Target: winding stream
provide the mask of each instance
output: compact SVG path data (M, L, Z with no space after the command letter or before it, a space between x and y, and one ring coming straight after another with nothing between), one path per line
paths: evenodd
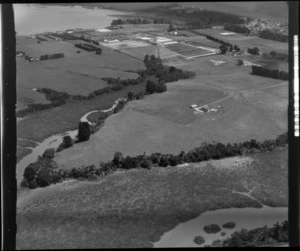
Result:
M23 174L25 169L29 164L34 162L37 160L38 156L42 156L45 150L49 148L56 148L62 143L63 137L69 135L74 140L77 134L77 128L76 130L68 131L64 133L58 134L51 136L40 143L36 142L38 144L36 147L32 148L32 152L21 159L17 165L16 172L17 180L17 184L20 184L23 178ZM110 112L117 106L119 102L127 99L121 98L120 98L116 100L111 108L103 110L94 110L85 114L85 115L81 117L80 121L83 122L87 122L91 125L93 125L87 118L89 114L100 111L105 113Z

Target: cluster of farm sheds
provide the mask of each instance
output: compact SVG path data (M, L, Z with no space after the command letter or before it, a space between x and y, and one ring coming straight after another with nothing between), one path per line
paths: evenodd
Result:
M204 114L212 112L221 112L222 114L223 107L219 105L213 106L206 105L200 106L199 106L195 104L189 106L191 107L189 108L193 109L195 114Z

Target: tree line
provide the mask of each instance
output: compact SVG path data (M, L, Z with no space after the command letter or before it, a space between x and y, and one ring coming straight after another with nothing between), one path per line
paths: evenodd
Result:
M215 143L207 143L205 142L198 147L186 153L183 151L176 155L171 154L153 153L149 155L144 154L133 157L129 156L124 157L122 153L116 152L112 160L107 162L101 162L99 166L91 165L86 167L74 168L71 170L67 170L57 169L52 159L54 155L39 157L37 161L27 166L24 172L24 179L21 185L33 188L39 186L43 186L53 184L69 178L78 179L95 179L100 176L108 174L118 169L127 169L140 168L149 169L153 166L165 167L172 166L176 166L185 163L195 163L205 161L212 159L220 159L254 153L261 152L271 151L279 147L285 147L288 143L288 137L287 133L279 135L275 140L266 140L262 142L254 140L254 139L240 143L229 144ZM47 163L50 165L47 168L49 171L47 175L43 163ZM42 177L38 174L42 169ZM33 186L31 183L33 180Z
M66 56L62 53L55 53L53 54L49 54L51 55L45 54L47 55L41 55L39 60L41 60L39 61L54 59L63 58Z
M259 32L258 36L262 38L276 41L283 42L288 42L288 35L280 34L279 32L267 30L263 30Z
M115 19L111 22L111 26L121 25L126 24L151 24L149 23L158 24L171 24L172 22L171 20L164 18L155 18L151 21L147 19L135 18L128 19L130 18L126 19Z
M91 52L91 51L95 51L97 55L98 54L102 54L102 49L89 44L84 43L82 44L75 44L74 46L81 49Z
M289 76L288 72L282 71L277 70L279 69L269 69L264 67L258 66L253 65L252 68L252 74L255 75L277 79L285 80L289 80Z
M234 45L230 43L214 37L209 35L204 34L205 37L210 40L220 43L222 45L219 48L221 52L221 54L225 54L228 49L231 53L234 50L238 52L240 51L240 48L236 45Z
M226 30L238 33L249 35L251 32L251 30L245 26L243 25L230 24L226 24L225 26L224 24L224 30Z

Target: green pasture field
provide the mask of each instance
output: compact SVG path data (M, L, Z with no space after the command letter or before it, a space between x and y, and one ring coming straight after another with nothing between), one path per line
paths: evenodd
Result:
M25 109L29 104L38 103L40 103L44 104L51 103L44 97L46 96L38 92L31 90L33 89L29 87L21 88L23 87L19 88L18 87L17 96L17 110Z
M225 143L241 142L252 139L261 140L272 139L287 131L288 86L285 81L250 75L251 70L247 67L236 66L236 59L230 56L216 55L178 64L170 63L179 68L197 72L196 79L182 80L167 84L168 90L164 93L147 96L142 100L133 101L128 103L123 111L109 117L100 131L93 135L88 142L84 142L65 150L57 155L56 160L67 168L89 164L96 163L100 160L105 161L112 159L115 152L119 151L126 155L150 154L156 152L177 154L182 150L187 151L199 146L205 141L210 142L214 141ZM223 106L223 113L195 114L190 107L193 103L202 106L219 100L222 101L214 104ZM211 59L227 61L226 63L216 66L212 64ZM234 94L236 95L224 100L220 100ZM267 88L256 91L249 91L260 88ZM248 92L239 94L237 93L249 90ZM276 86L271 88L266 87Z
M48 102L43 95L31 90L34 88L50 88L59 91L64 91L70 94L87 94L97 89L101 89L108 84L100 78L107 77L119 77L122 79L135 78L139 75L131 72L126 72L129 70L137 70L145 68L142 62L139 60L119 52L116 52L108 48L99 46L102 48L102 55L97 55L93 52L86 52L83 50L77 49L82 52L71 57L67 57L59 59L36 62L29 63L23 60L17 60L17 89L18 109L24 109L30 103L48 103ZM73 48L69 43L67 47ZM59 44L62 42L54 42Z
M36 42L39 40L25 37L19 38L17 36L17 42L16 51L22 51L24 52L35 59L39 59L40 57L41 56L46 54L63 53L66 57L70 57L77 56L77 48L70 44L64 41L57 41L53 40L49 41L45 41L38 43Z
M153 247L153 243L158 241L164 232L171 230L178 224L192 219L209 210L251 207L258 208L262 206L259 202L268 206L286 207L288 203L287 162L287 148L267 153L261 153L249 156L230 158L192 164L188 166L181 166L164 168L154 167L150 170L140 169L134 169L127 171L118 171L112 174L102 177L95 181L79 181L71 180L44 188L39 188L32 190L22 190L18 192L17 211L17 234L16 249L54 249L77 248L132 248ZM247 192L252 190L251 194L257 201L247 196L233 192Z
M142 85L129 86L122 90L110 93L96 97L95 99L83 101L76 101L70 102L64 105L47 110L38 112L32 115L25 119L18 122L17 131L17 137L22 138L29 139L40 142L52 135L61 133L78 128L78 124L81 117L88 112L92 110L97 110L108 109L113 105L114 101L121 97L127 97L128 92L131 91L135 94L145 90L145 84L140 84Z

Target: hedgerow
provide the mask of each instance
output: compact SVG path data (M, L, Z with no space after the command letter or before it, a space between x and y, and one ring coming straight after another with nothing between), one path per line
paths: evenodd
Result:
M260 142L253 139L245 142L225 145L221 143L204 143L200 146L186 153L182 150L178 155L169 154L153 153L149 155L144 154L132 157L128 156L124 157L122 153L116 153L113 160L106 162L101 162L99 167L91 166L78 168L74 168L70 171L66 170L58 170L53 168L54 164L53 160L47 158L39 157L38 161L27 166L24 172L24 184L37 179L37 175L41 167L41 162L44 167L44 170L47 163L49 164L49 176L46 181L49 182L56 183L67 178L78 179L93 179L97 176L105 175L119 169L125 169L142 168L149 169L153 166L165 167L174 166L185 163L195 163L212 159L221 159L229 157L238 156L260 152L264 152L271 151L277 148L286 146L288 143L288 135L287 133L279 135L275 140L267 140ZM36 184L39 186L40 183Z

